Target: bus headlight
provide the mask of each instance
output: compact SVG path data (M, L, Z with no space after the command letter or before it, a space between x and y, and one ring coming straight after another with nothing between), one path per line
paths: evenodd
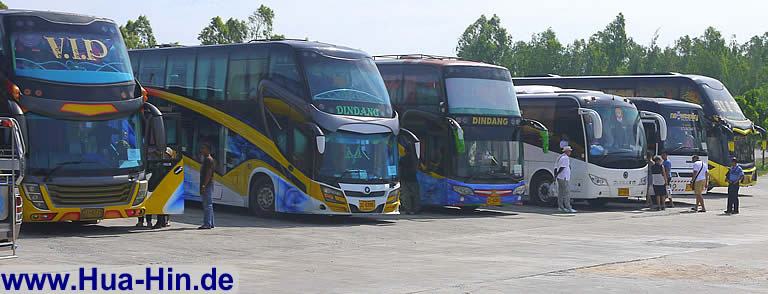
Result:
M640 180L640 185L647 185L647 176L646 176L642 178Z
M145 199L148 194L148 183L145 179L145 181L139 181L139 188L135 201L134 199L133 206L135 206L141 204Z
M452 185L452 189L457 193L464 196L471 195L475 194L474 193L474 190L471 188L463 186Z
M399 188L395 189L390 191L386 202L389 203L393 203L397 202L400 197L401 189Z
M323 195L325 200L329 202L336 203L344 204L346 199L342 191L340 190L327 187L323 186L321 189Z
M524 184L514 189L513 194L516 195L523 195L525 194L527 190L527 186Z
M607 180L604 178L590 174L588 175L593 183L594 184L598 186L607 186L608 184Z
M24 184L25 194L27 198L37 209L44 210L48 210L49 208L45 202L41 192L40 186L37 184Z

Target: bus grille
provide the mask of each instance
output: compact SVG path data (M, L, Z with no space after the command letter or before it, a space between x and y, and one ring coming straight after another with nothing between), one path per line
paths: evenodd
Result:
M381 197L385 195L385 191L379 191L371 192L368 194L366 194L362 192L345 190L344 192L346 196L351 197Z
M50 197L54 205L58 207L77 206L102 206L123 205L128 204L131 199L134 183L122 183L124 184L93 186L56 185L47 185L47 189Z

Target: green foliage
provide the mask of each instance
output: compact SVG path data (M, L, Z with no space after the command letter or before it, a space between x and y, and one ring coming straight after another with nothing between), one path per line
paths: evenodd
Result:
M120 30L127 47L130 49L154 47L157 43L153 33L151 25L147 17L141 14L135 21L131 20L128 20L125 26L120 26Z
M578 39L569 44L562 44L551 27L540 33L533 34L530 40L514 42L496 15L489 19L483 15L476 21L468 26L460 38L456 49L459 57L506 66L514 76L553 74L568 75L610 75L640 73L675 72L698 74L715 78L723 82L737 99L747 117L762 126L768 126L768 33L753 37L743 44L736 42L733 37L728 41L715 27L707 27L701 36L682 36L669 46L661 47L657 42L659 35L658 30L645 46L627 36L625 16L621 13L604 28L585 39Z
M3 9L8 9L8 6L4 3L1 1L0 2L0 10Z
M273 22L275 15L274 10L264 5L262 5L249 16L247 20L241 20L234 18L229 18L226 22L219 16L212 18L210 24L199 33L198 38L203 45L241 43L253 39L284 39L283 35L273 34Z

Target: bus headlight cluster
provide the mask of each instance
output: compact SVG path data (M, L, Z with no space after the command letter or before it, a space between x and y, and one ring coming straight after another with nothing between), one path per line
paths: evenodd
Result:
M640 185L647 185L647 176L646 176L642 178L640 180Z
M340 190L327 187L322 187L322 189L321 190L325 200L329 202L336 203L344 204L346 199L342 191Z
M37 208L41 210L49 210L45 202L42 194L39 185L35 184L24 184L25 195L30 202Z
M134 199L133 206L135 206L141 204L145 199L148 194L148 183L145 179L145 181L139 181L139 188L135 201Z
M400 197L401 190L400 188L396 188L398 189L391 190L387 198L387 203L393 203L397 202Z
M474 193L474 190L471 188L463 186L452 185L452 189L457 193L464 196L471 195L475 194Z
M594 184L598 186L606 186L608 185L608 181L606 179L595 175L589 174L589 176L591 180L593 183Z
M525 194L527 190L527 186L524 184L514 189L513 194L516 195L523 195Z

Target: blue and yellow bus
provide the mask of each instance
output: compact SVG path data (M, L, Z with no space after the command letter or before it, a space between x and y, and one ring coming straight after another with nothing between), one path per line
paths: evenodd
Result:
M109 19L65 13L18 10L1 10L0 17L2 25L0 59L0 79L4 88L0 112L14 117L21 125L27 146L26 175L23 181L24 221L41 222L75 221L94 222L102 219L135 217L147 214L170 214L183 212L182 185L183 175L181 163L164 154L166 149L162 115L157 108L147 102L143 90L134 80L127 51L117 25Z
M387 91L371 57L362 51L318 42L283 40L279 41L255 41L241 44L143 49L129 52L134 70L143 86L147 87L152 102L157 104L166 114L168 133L177 133L187 172L185 182L188 199L199 200L199 147L204 143L210 144L216 162L213 195L215 203L245 207L259 215L270 215L276 212L289 213L347 215L397 213L400 205L398 168L402 145L402 154L413 154L417 139L409 132L399 128L398 117L391 107ZM169 122L175 116L177 123Z
M509 71L503 67L453 58L419 54L376 56L377 64L387 86L395 108L399 112L402 126L412 130L421 142L421 159L418 165L406 166L402 169L404 185L415 198L403 198L412 201L412 212L418 212L421 206L455 206L472 211L480 206L498 206L520 202L526 190L523 171L523 147L520 137L522 127L526 125L538 126L540 130L545 131L543 125L522 118Z

